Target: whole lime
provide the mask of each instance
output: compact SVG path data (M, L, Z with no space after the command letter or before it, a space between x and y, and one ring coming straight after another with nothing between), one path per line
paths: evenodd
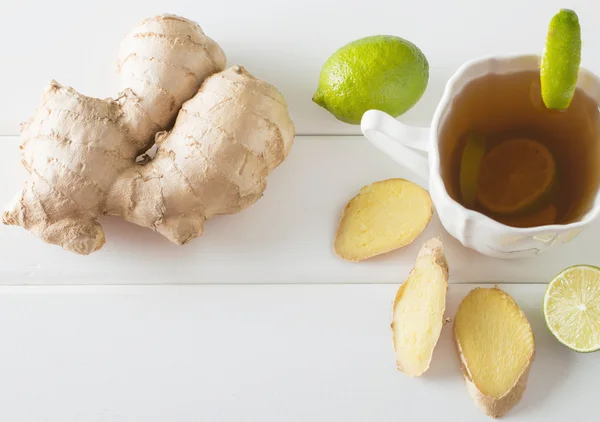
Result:
M429 65L425 56L416 45L400 37L380 35L363 38L352 42L337 50L327 61L321 70L318 89L313 97L313 101L327 110L338 119L347 123L360 124L363 113L370 109L381 110L395 117L400 116L414 106L424 93L429 79Z

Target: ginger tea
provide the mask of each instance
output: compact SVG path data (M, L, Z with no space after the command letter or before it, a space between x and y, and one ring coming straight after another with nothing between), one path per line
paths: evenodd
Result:
M446 116L439 135L442 176L450 196L465 206L487 215L505 224L518 227L531 227L550 224L564 224L578 219L590 209L600 183L600 113L596 103L578 89L568 109L564 111L548 110L542 103L538 71L528 71L509 74L484 76L469 83L455 98L451 112ZM463 153L469 138L485 139L483 157L480 161L474 202L466 203L461 192L461 167L464 163Z

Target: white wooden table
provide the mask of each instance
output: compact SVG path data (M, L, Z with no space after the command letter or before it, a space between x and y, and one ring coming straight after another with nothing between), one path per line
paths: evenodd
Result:
M391 306L395 292L411 268L419 244L429 236L443 236L452 273L447 315L452 317L461 298L478 283L498 283L512 295L528 315L536 337L537 355L523 401L506 418L516 421L597 421L595 401L600 370L600 355L578 355L557 344L544 325L540 307L546 283L565 266L581 263L600 265L600 221L572 242L532 260L504 261L487 258L465 249L448 236L435 218L416 244L368 262L352 264L337 259L332 252L333 236L342 207L363 185L389 177L413 177L367 143L356 127L340 123L310 101L321 65L337 47L365 35L385 33L403 36L420 46L431 62L431 79L425 98L401 120L426 126L447 79L464 60L491 53L541 52L548 20L561 7L574 7L580 16L584 40L583 65L600 73L600 6L591 1L400 1L307 1L294 3L271 0L212 2L106 0L97 4L58 0L51 2L12 2L2 5L0 31L3 85L0 97L0 205L8 201L25 178L19 162L18 124L33 111L45 82L54 78L87 94L105 97L115 93L114 56L120 37L141 18L166 11L192 17L223 47L231 64L238 63L277 86L286 97L299 135L289 159L271 175L265 197L239 215L215 218L207 223L203 237L184 247L173 246L157 234L114 219L102 220L108 239L104 250L84 258L41 243L22 229L0 226L0 421L22 422L303 421L487 421L467 396L451 340L451 326L445 327L430 371L421 379L410 379L395 370L390 330Z
M0 287L0 316L3 344L0 350L0 413L6 421L130 421L151 422L178 421L347 421L489 421L472 403L466 391L451 336L451 325L445 326L430 369L424 377L412 379L396 371L389 326L391 305L397 285L255 285L251 286L161 286ZM505 418L511 421L597 421L597 383L600 373L597 354L579 355L558 346L544 324L539 305L545 286L532 284L502 286L519 301L531 322L536 339L537 353L523 400ZM453 315L460 301L473 285L452 285L449 290L448 314Z

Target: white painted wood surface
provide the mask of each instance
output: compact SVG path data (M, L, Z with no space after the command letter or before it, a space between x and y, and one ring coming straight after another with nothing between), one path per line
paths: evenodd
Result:
M322 137L298 137L289 158L269 177L269 185L263 198L247 210L235 215L218 217L207 222L204 235L184 247L172 245L158 234L115 218L102 220L108 242L100 252L84 257L65 252L61 248L43 243L21 228L0 225L0 284L99 284L252 283L399 283L412 266L419 246L428 236L443 236L454 281L473 282L547 282L564 267L580 263L600 265L597 241L600 230L600 221L572 241L533 259L507 261L484 257L463 247L443 231L436 217L422 236L410 246L384 256L361 263L348 263L336 257L332 250L333 240L340 213L347 202L365 184L391 177L414 177L358 136ZM0 204L7 203L21 185L24 173L19 164L18 138L4 138L0 146Z
M545 283L565 266L581 263L600 265L597 243L600 221L573 241L532 260L498 261L467 250L445 234L436 218L415 245L365 263L351 264L336 258L331 249L337 221L344 204L364 185L388 177L412 176L357 136L299 136L288 160L270 178L266 194L257 204L238 215L216 218L207 223L205 235L186 247L176 247L155 233L115 219L103 220L109 242L101 252L81 258L40 242L22 229L0 226L0 421L22 422L305 421L489 421L471 402L464 386L451 340L451 326L445 328L429 374L412 380L395 370L389 325L394 292L411 267L419 244L428 236L443 236L451 268L448 315L452 317L460 300L473 286L464 282L541 283L504 285L529 316L536 337L537 355L524 399L506 418L515 421L597 421L595 402L600 369L597 354L578 355L558 344L545 327L540 309ZM396 34L416 43L430 59L431 75L428 90L420 103L400 120L427 126L448 77L465 60L493 53L541 52L548 20L561 7L574 8L580 15L584 43L583 65L600 73L600 56L594 53L600 46L599 3L589 0L501 1L384 0L228 1L105 0L101 2L0 0L0 39L3 82L0 103L0 207L12 197L25 177L19 162L17 136L19 124L33 112L45 84L52 78L90 95L104 97L116 94L115 57L119 39L140 19L161 12L179 13L197 21L225 49L229 64L243 64L249 71L277 86L286 97L299 134L337 135L358 134L358 127L340 123L311 102L322 64L337 48L354 39L373 34ZM176 286L101 286L97 284L213 284Z
M410 378L396 371L390 331L391 305L398 285L288 286L54 287L50 288L0 287L0 314L2 341L0 356L0 420L15 422L92 422L176 422L324 421L331 422L396 421L490 421L468 397L452 341L452 324L445 326L430 369L422 378ZM527 315L534 330L537 352L524 398L505 418L517 422L575 421L590 422L597 420L597 381L600 377L598 354L580 355L559 344L545 327L540 309L544 285L501 286L514 296ZM450 285L447 316L453 316L461 299L474 286Z
M369 35L388 34L400 36L414 42L427 55L431 69L430 83L424 99L402 119L413 124L427 125L447 79L464 61L483 55L503 53L542 53L548 21L559 8L573 7L580 16L584 46L582 63L593 71L600 72L600 26L597 21L600 11L598 2L591 0L484 1L472 0L303 0L294 2L277 0L230 1L182 0L112 0L94 1L60 0L1 0L0 5L0 45L3 81L0 98L0 135L16 134L20 123L33 113L46 82L53 78L86 94L101 97L116 96L115 59L119 40L141 19L159 13L168 12L184 15L199 22L207 34L219 43L227 55L229 64L242 64L251 72L277 86L285 95L299 134L337 134L358 133L358 127L340 123L311 101L322 65L333 52L350 41Z

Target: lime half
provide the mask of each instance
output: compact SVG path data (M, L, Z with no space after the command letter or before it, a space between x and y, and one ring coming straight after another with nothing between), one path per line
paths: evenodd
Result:
M542 97L545 105L550 109L563 110L568 108L575 93L581 58L581 45L580 26L577 14L573 10L561 9L552 19L549 25L546 43L540 67Z
M585 353L600 350L600 268L586 265L579 265L565 269L549 283L544 298L544 305L543 309L546 322L553 335L562 343L574 351Z

